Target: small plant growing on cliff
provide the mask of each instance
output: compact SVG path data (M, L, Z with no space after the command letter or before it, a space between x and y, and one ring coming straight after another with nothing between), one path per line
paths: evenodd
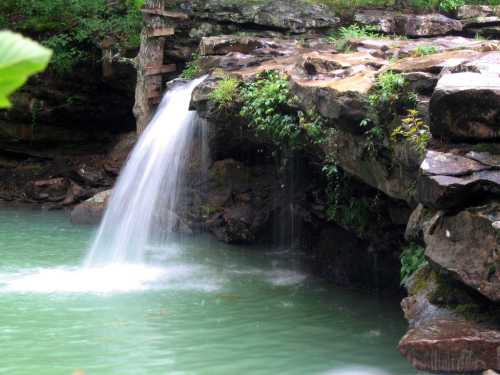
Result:
M435 54L439 52L439 50L436 46L430 45L418 45L413 52L413 54L417 57L423 57L423 56Z
M465 4L465 0L440 0L439 3L439 9L447 13L451 13L457 9L461 6Z
M377 39L384 38L384 36L378 32L377 28L373 26L362 26L354 24L346 27L342 27L335 33L330 35L328 39L336 44L336 48L340 51L348 52L349 48L349 41L356 39Z
M414 144L421 157L423 157L425 153L426 147L430 139L430 128L423 120L416 109L409 109L407 116L402 119L402 124L394 129L391 134L390 139L394 142L402 140Z
M244 83L240 90L240 98L243 103L239 114L248 120L250 126L254 126L256 130L272 139L278 146L286 148L293 148L300 145L304 139L317 143L322 139L321 118L313 113L300 111L295 108L296 99L291 95L286 74L275 71L268 71L257 75L255 81Z
M199 54L197 53L193 53L191 59L186 65L180 76L181 78L190 80L194 78L199 74L201 70L199 64Z
M372 106L376 106L380 104L393 104L399 99L399 95L404 88L406 83L403 74L395 73L391 71L386 71L378 76L376 82L375 90L369 97L369 101Z
M420 246L416 244L412 243L404 248L400 256L401 267L400 272L401 281L401 285L404 285L408 279L410 277L419 269L427 264L425 256L425 250Z
M227 76L223 76L222 80L218 81L215 88L209 95L210 100L214 101L218 105L219 109L225 108L230 104L235 101L238 93L238 89L240 82L238 79Z

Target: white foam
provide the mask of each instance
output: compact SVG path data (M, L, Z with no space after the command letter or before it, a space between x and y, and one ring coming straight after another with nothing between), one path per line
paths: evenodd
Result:
M105 294L114 293L123 293L139 291L164 289L185 290L194 290L208 292L217 291L222 287L222 283L196 266L182 265L162 267L128 264L118 264L109 266L78 268L50 268L24 271L14 274L0 274L0 293L101 293Z
M289 286L299 284L303 282L307 277L305 274L296 271L283 269L274 270L269 272L266 278L269 283L275 286Z

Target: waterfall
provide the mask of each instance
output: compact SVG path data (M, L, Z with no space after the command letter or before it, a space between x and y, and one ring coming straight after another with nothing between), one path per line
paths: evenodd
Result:
M182 184L183 173L194 132L196 115L195 111L188 111L192 90L205 79L201 78L187 83L179 83L167 92L161 102L156 113L148 126L139 139L118 179L95 239L85 261L86 267L103 266L126 263L139 264L144 262L146 249L158 238L164 238L163 233L170 233L179 222L175 211L179 190Z

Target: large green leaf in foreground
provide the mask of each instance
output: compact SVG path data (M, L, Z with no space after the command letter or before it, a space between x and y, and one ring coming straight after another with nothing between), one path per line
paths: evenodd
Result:
M44 70L48 63L52 54L52 51L31 40L20 35L9 31L0 31L0 108L5 108L10 106L9 95L24 84L30 75Z

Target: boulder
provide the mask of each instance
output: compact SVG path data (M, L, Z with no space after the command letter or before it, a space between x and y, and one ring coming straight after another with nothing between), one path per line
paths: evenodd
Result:
M441 77L432 96L430 105L431 125L431 131L434 136L454 140L491 140L500 137L500 75L488 72L482 73L464 72L453 74L446 74Z
M190 3L191 12L201 19L219 22L227 22L246 25L248 27L260 28L265 27L265 28L295 33L303 33L316 30L331 28L338 23L338 19L332 9L324 5L311 3L305 0L278 0L270 2L266 1L250 2L238 2L226 0L195 0Z
M417 199L426 206L442 209L446 209L462 206L464 201L474 198L480 198L486 194L495 194L500 192L500 172L496 167L498 156L487 152L481 152L471 151L462 156L446 152L428 150L420 168L420 174L417 181Z
M500 8L494 6L484 5L461 5L457 10L457 18L462 19L468 19L478 17L500 16Z
M500 366L498 362L498 355L500 347L500 331L470 321L460 320L435 319L410 330L401 340L398 346L400 352L417 370L437 372L457 372L461 373L482 371L493 368L497 370Z
M368 66L363 66L364 71L351 75L347 72L345 77L315 80L302 79L299 77L291 77L290 82L291 91L299 100L300 104L304 109L309 110L314 109L325 118L328 122L337 127L356 134L362 133L363 129L359 125L361 121L367 117L368 109L368 93L375 83L375 75L376 71ZM316 63L315 71L319 70Z
M419 15L413 14L403 14L392 11L384 10L370 9L357 12L354 16L354 20L358 23L373 26L379 31L390 34L394 33L411 37L426 37L444 35L454 32L458 32L462 30L462 25L460 21L452 19L440 14L423 14Z
M95 195L91 198L79 204L73 208L70 214L71 222L75 224L90 225L95 225L99 223L103 215L107 205L109 199L111 195L112 190L107 190L99 193Z
M461 176L489 169L490 167L472 159L450 153L449 153L430 150L426 152L426 157L421 165L421 170L424 175L436 175L457 176Z
M395 26L395 32L399 34L411 37L423 37L445 35L454 32L458 32L462 31L462 26L461 22L450 18L440 14L432 13L434 14L424 14L420 15L412 14L395 15L396 28Z
M498 241L500 225L500 203L495 201L485 205L467 208L458 212L441 213L425 231L424 238L426 245L425 255L431 262L448 271L465 284L474 289L492 301L500 302L500 272L500 251L498 247Z

